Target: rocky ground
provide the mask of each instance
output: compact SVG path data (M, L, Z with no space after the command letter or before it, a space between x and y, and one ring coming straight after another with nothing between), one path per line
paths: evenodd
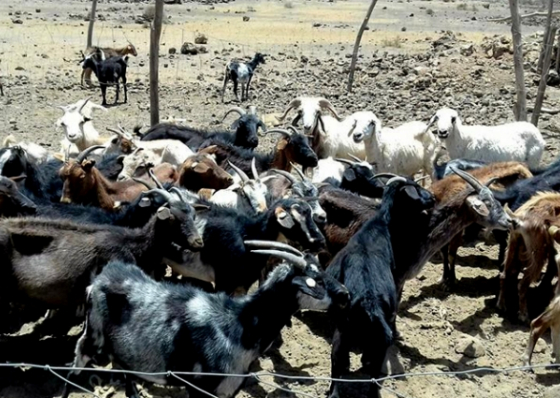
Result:
M230 90L223 105L219 96L225 63L232 57L251 57L257 50L267 54L267 63L260 67L252 88L252 101L270 126L291 99L299 95L327 96L342 114L371 108L388 127L410 120L427 120L441 105L459 109L465 123L495 124L513 120L514 83L509 25L490 22L490 18L508 15L507 2L379 1L364 39L353 93L347 94L345 88L349 58L356 30L367 7L367 1L281 1L260 2L238 1L224 5L222 1L167 6L160 58L161 85L160 97L162 117L186 118L186 123L209 128L222 128L221 117L235 103ZM497 287L496 245L480 243L459 250L457 287L449 292L439 285L441 262L435 258L418 277L407 285L397 324L404 336L391 353L392 372L445 372L481 367L501 368L519 365L529 328L503 318L494 308ZM61 111L55 107L88 97L100 103L100 90L79 87L79 51L84 48L89 2L60 2L31 0L22 4L0 2L0 76L6 97L0 97L0 137L11 134L22 140L32 140L57 151L61 133L53 126ZM129 1L100 2L94 44L122 46L129 40L137 46L139 55L129 60L129 104L118 104L94 121L100 132L119 123L127 128L149 123L148 70L149 31L146 20L145 2ZM534 374L519 372L504 374L483 373L452 377L440 376L410 377L385 382L385 386L406 397L549 398L560 396L558 371L540 369ZM290 375L329 376L331 328L322 314L304 313L294 319L293 326L283 331L284 344L259 362L262 369ZM38 340L31 335L32 323L15 335L0 338L2 361L62 364L71 361L75 337L69 336ZM0 374L0 397L53 397L60 392L61 383L47 371L1 369ZM533 104L539 77L533 72L541 40L537 33L542 20L524 25L528 103ZM559 155L560 116L543 114L539 125L547 142L544 164ZM329 385L322 381L292 381L269 377L262 379L316 397L324 396ZM289 394L263 383L246 386L239 397L283 397ZM208 37L207 52L194 55L181 54L182 43L193 42L198 33ZM143 397L181 397L185 391L145 385ZM538 343L534 363L547 363L550 359L550 340ZM544 106L548 108L560 108L560 90L549 86ZM124 397L123 387L116 383L97 392L102 396ZM350 385L347 396L363 396L366 386ZM353 377L360 377L358 355L352 355ZM522 13L534 11L534 6L523 1ZM270 149L271 138L265 138L259 150ZM75 392L71 398L86 396ZM89 387L87 377L80 382ZM386 390L383 397L394 396Z

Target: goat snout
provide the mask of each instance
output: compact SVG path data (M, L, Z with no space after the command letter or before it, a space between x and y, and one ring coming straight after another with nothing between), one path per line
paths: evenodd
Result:
M68 204L72 203L70 198L66 196L62 196L60 200L61 203L65 203Z
M327 214L323 212L324 213L318 213L313 215L313 217L314 221L318 224L325 224L327 220Z
M204 243L202 238L198 235L193 235L188 238L188 242L191 249L195 250L196 249L201 249L204 247Z
M128 178L124 175L120 175L117 177L117 181L123 181L127 179Z
M441 138L447 138L449 135L449 131L447 130L438 130L438 136Z
M364 134L362 133L356 133L354 134L353 135L353 139L355 143L359 143L363 141L364 137Z

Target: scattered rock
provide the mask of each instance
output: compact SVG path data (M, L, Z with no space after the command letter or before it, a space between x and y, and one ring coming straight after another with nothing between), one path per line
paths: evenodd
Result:
M471 336L465 335L456 343L455 348L455 352L462 354L470 358L478 358L482 357L486 355L485 349L480 340L476 338Z
M12 22L14 24L23 24L23 21L20 19L13 19Z
M250 20L250 17L248 16L243 16L243 21L246 22Z
M171 54L175 54L177 53L177 49L175 47L171 47L168 49L168 53Z
M207 44L208 42L208 37L205 35L201 33L197 33L196 38L195 36L194 43L197 44Z

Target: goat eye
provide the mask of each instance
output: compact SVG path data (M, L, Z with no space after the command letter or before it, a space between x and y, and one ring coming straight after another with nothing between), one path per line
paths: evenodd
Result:
M452 123L455 123L456 121L456 117L452 117L451 119Z

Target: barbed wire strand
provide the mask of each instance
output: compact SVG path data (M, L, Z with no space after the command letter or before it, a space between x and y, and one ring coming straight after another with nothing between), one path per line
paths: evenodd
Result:
M292 390L288 388L283 387L273 382L264 381L258 374L254 373L253 372L253 377L260 383L280 390L286 392L291 393L297 395L301 395L305 397L312 398L316 398L315 396L308 393L306 393L299 391Z
M95 398L99 398L95 393L71 381L56 372L48 365L47 366L46 364L45 369L58 378L78 389L82 391L83 392L93 395Z
M172 372L168 372L168 376L171 376L181 381L192 388L202 393L203 394L212 398L218 398L218 397L189 382L186 380L176 375Z

